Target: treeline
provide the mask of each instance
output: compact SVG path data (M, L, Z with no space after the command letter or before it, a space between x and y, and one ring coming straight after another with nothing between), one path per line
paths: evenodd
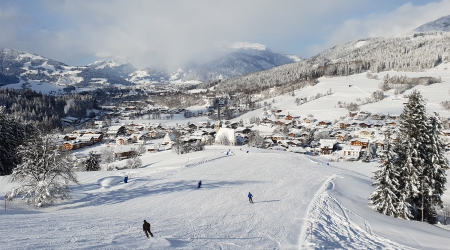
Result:
M16 153L17 147L23 143L25 139L27 134L31 134L36 129L29 124L24 123L20 122L12 116L7 114L5 107L0 106L0 168L0 175L5 175L10 174L15 166L19 163L19 159Z
M0 105L5 107L4 113L13 117L20 123L34 125L45 131L61 127L61 123L60 119L67 116L71 116L79 118L83 118L87 116L87 110L98 108L95 99L90 95L73 94L60 96L45 95L28 89L22 90L6 89L0 89Z
M419 85L423 85L426 86L435 83L439 83L441 82L441 78L431 77L428 76L424 77L416 77L398 76L394 76L390 77L388 73L384 78L382 83L381 81L379 87L382 91L386 91L391 89L395 89L395 94L401 94L405 92L407 90Z
M171 108L186 108L192 106L202 106L206 104L206 100L203 98L204 94L202 93L188 93L186 94L179 92L168 95L156 95L151 97L151 101L154 102L155 105L160 106Z

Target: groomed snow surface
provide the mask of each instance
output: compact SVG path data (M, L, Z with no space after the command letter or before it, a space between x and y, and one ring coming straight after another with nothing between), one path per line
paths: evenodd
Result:
M425 223L397 219L379 214L370 208L367 198L373 190L368 174L375 170L376 164L346 163L327 164L322 158L278 151L236 147L210 146L204 151L181 155L168 152L143 154L143 168L123 171L78 172L80 185L72 186L72 199L61 203L36 209L14 202L1 212L0 249L256 249L447 249L450 244L450 231ZM149 221L155 238L147 239L142 229L143 219ZM12 186L2 176L0 190L4 192ZM254 204L249 204L247 193L252 191ZM197 183L200 179L204 185L197 190ZM128 183L119 180L128 175Z

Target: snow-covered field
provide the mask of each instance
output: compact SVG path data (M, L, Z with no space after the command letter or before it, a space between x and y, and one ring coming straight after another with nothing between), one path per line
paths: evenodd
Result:
M374 164L348 163L327 164L322 158L278 151L236 147L208 146L205 151L182 155L177 155L170 152L147 153L142 156L143 168L120 171L79 172L78 177L81 185L72 186L72 200L35 210L15 202L7 205L7 211L1 210L0 245L2 249L233 249L408 249L446 249L450 243L450 231L427 223L412 222L381 215L370 208L367 198L372 190L370 178L365 174L373 172ZM144 219L150 222L155 238L147 239L142 231L142 224ZM5 192L10 186L3 176L0 180L0 192ZM254 195L254 204L249 204L247 196L248 191ZM130 177L128 183L116 183L126 175ZM201 179L203 188L197 189L197 183ZM109 183L102 186L97 183Z
M179 155L170 152L146 153L142 156L143 168L119 171L78 172L80 184L72 186L72 199L61 203L36 209L17 203L7 204L7 210L1 209L0 249L254 249L447 249L450 244L450 227L397 219L382 215L372 210L367 199L373 190L371 177L376 165L357 162L332 162L328 165L325 158L309 156L279 151L234 147L207 146L205 151ZM285 95L275 98L273 105L287 113L304 117L311 113L316 119L334 120L347 114L346 110L338 107L338 102L356 102L357 98L365 99L378 89L379 80L367 79L364 73L347 77L321 78L317 85L296 91L296 96ZM426 100L428 113L436 110L445 117L449 117L450 113L442 108L438 103L450 99L448 94L450 75L447 63L425 72L385 72L377 74L380 80L385 74L396 75L441 77L443 82L430 85L417 87ZM389 90L385 99L379 102L361 106L361 110L389 114L401 114L405 99L403 95L396 96ZM186 119L180 114L169 120L136 120L132 122L161 123L172 125L207 121L206 116ZM330 90L334 93L296 107L294 99L313 96ZM142 231L142 223L144 219L151 223L155 239L147 239ZM262 117L262 109L257 109L234 119L247 121L252 117ZM7 182L5 177L0 177L0 193L4 193L14 185ZM247 192L253 192L255 204L250 204L247 198ZM446 191L442 200L450 201L450 191ZM85 153L96 148L86 148L75 153ZM125 175L129 176L129 183L121 181ZM202 188L196 189L199 179L203 182ZM205 107L191 107L195 111ZM274 128L266 127L268 133Z

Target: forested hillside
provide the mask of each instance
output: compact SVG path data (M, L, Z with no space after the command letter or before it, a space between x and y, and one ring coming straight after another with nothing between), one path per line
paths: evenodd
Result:
M445 32L431 32L427 33L416 33L405 36L393 38L373 38L354 41L339 45L326 50L316 56L306 60L273 68L265 71L258 72L241 77L200 84L198 88L206 88L214 86L217 91L229 91L240 90L256 91L270 87L288 85L306 80L310 80L325 76L344 76L369 71L376 72L392 70L401 71L420 71L431 68L443 62L450 61L450 55L449 51L450 43L450 34Z
M35 125L45 130L61 127L61 123L60 119L66 116L71 116L79 118L83 118L87 115L87 110L96 108L96 103L94 98L90 95L73 94L60 96L47 95L27 89L21 91L10 89L2 89L0 91L0 107L5 105L5 114L12 116L20 123L27 123Z

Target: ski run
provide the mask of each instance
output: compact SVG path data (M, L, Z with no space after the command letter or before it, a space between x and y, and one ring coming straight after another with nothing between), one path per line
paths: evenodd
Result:
M143 155L143 168L133 170L82 172L77 173L81 185L72 186L72 199L58 204L44 207L36 210L16 202L7 205L7 210L1 212L0 243L2 249L234 249L446 249L450 242L450 231L431 224L392 218L378 213L370 207L367 198L373 190L370 177L377 163L329 163L319 157L263 149L217 146L210 146L204 151L180 155L167 152ZM142 222L145 218L150 223L154 238L147 239L142 229ZM6 192L13 184L7 183L5 177L1 177L1 191ZM247 197L248 191L253 194L254 204L250 204ZM123 182L123 176L129 176L128 183ZM197 189L198 180L202 180L202 187Z

